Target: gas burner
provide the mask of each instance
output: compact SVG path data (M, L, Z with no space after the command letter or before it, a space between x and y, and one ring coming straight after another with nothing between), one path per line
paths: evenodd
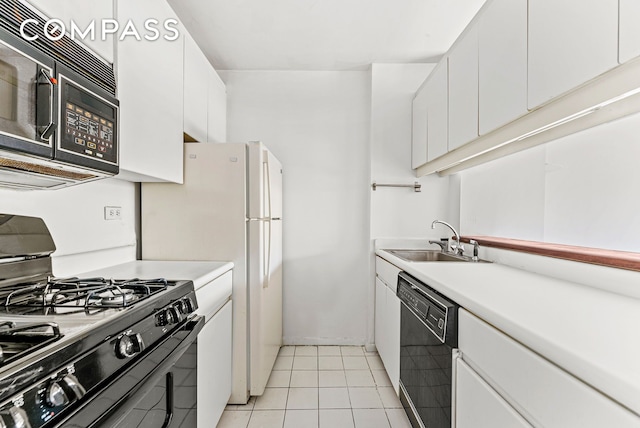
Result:
M137 278L126 280L119 280L100 278L57 278L49 277L46 282L27 285L19 285L1 288L0 299L4 300L4 304L6 312L25 314L59 314L80 312L93 313L106 309L127 307L167 288L168 282L164 279L141 280Z

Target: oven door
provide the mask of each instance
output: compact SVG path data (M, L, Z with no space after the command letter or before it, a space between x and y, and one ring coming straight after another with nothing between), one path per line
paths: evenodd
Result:
M0 148L50 159L53 155L55 130L56 132L54 108L55 98L54 62L21 41L0 30Z
M204 317L196 317L156 347L99 392L91 397L78 411L56 426L70 428L91 428L95 427L110 428L159 428L196 426L197 376L197 335L204 325Z
M414 313L403 303L401 307L400 369L400 398L411 423L414 428L426 427L431 428L452 428L452 359L454 355L454 349L440 341Z

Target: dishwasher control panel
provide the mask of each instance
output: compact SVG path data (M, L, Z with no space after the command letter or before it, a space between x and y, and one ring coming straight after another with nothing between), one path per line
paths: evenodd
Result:
M458 305L442 296L434 290L425 284L409 275L405 272L400 272L398 279L397 295L400 299L429 329L435 335L444 343L448 341L454 341L453 346L457 346L457 336L455 333L457 325L457 313Z

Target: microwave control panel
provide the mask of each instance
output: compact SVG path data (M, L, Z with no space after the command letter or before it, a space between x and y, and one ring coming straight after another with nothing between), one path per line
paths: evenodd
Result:
M59 141L61 149L100 161L117 164L118 158L117 135L117 107L89 91L64 80L61 86L60 96L62 97L60 117L61 121L61 134Z
M81 107L70 102L66 102L65 111L65 140L71 140L77 147L75 151L79 151L87 155L101 159L105 158L108 160L114 151L114 123L93 113L87 109Z

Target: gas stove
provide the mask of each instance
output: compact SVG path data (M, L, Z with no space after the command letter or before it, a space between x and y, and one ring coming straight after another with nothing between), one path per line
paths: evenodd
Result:
M107 408L100 410L106 391L115 384L126 382L129 371L138 370L137 382L126 387L117 386L118 396L126 396L127 388L134 389L146 378L144 371L153 372L160 361L185 350L204 323L195 314L197 303L192 282L166 279L56 278L52 276L49 254L56 248L41 219L0 214L0 428L25 427L118 426ZM145 363L150 358L155 359L153 366Z

